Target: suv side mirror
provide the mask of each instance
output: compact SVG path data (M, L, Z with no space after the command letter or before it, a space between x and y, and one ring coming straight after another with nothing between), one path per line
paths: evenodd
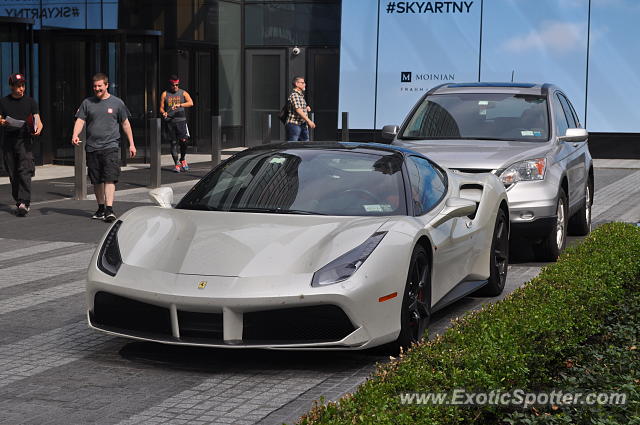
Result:
M454 218L467 216L473 214L476 210L477 207L476 202L467 199L452 197L447 200L443 209L431 224L434 228Z
M558 140L568 142L582 142L588 140L588 133L586 129L580 128L568 128L566 132L565 136L558 137Z
M381 136L383 140L389 142L393 141L398 133L399 129L400 128L396 125L386 125L382 127L382 132Z

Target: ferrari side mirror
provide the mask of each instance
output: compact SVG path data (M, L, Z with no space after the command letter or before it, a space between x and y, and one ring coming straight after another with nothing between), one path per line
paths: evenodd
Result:
M477 206L475 202L467 199L453 197L448 199L447 200L443 209L431 224L434 228L454 218L467 216L473 214L475 211Z
M160 188L153 189L149 191L149 196L153 202L154 202L159 206L163 208L172 208L173 198L173 192L172 188L168 187L158 187Z

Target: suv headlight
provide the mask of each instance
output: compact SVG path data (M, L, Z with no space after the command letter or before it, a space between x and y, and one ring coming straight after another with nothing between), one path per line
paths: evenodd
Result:
M122 261L117 238L117 233L123 221L118 220L109 231L100 250L97 262L98 268L105 273L111 276L115 276L119 269L122 263Z
M376 232L363 243L357 247L351 250L332 261L314 273L312 280L312 286L317 287L333 284L347 279L355 273L383 239L387 232Z
M539 158L535 159L527 160L515 163L506 168L500 175L500 178L506 188L520 181L530 181L543 180L544 178L546 167L546 158Z

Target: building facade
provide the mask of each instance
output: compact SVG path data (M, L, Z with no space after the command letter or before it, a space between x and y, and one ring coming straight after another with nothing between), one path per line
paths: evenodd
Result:
M25 72L30 80L28 92L39 101L46 129L40 138L37 150L37 163L69 164L73 162L73 150L69 142L76 110L82 99L91 94L91 75L97 72L106 72L110 79L110 92L122 98L129 108L140 160L147 161L149 156L148 119L158 117L160 93L166 88L169 75L176 74L195 101L188 117L194 152L211 152L211 116L220 116L222 124L222 148L259 145L269 132L271 140L284 139L284 131L276 116L291 89L291 79L299 74L309 81L308 95L318 126L315 139L335 139L337 129L341 1L171 0L113 1L89 0L78 2L8 0L0 3L4 16L0 24L0 80L3 95L9 92L6 81L9 74L18 71Z
M188 116L194 152L210 152L212 115L222 117L222 148L260 145L265 139L284 140L284 129L275 117L291 89L291 79L298 75L306 77L308 97L317 125L315 140L335 140L341 133L340 112L348 112L351 140L375 140L384 124L398 124L416 101L432 87L445 82L482 81L552 82L566 90L590 133L590 149L596 158L640 158L640 121L633 102L640 96L640 75L637 71L638 46L632 34L640 34L640 9L635 0L600 1L590 0L484 0L407 2L339 0L0 0L0 53L0 90L8 94L7 76L15 71L25 72L29 80L28 92L39 101L46 128L37 145L37 163L73 163L73 150L69 143L75 111L81 100L90 94L90 76L99 71L110 75L112 93L126 100L141 161L149 160L148 120L158 116L160 95L170 74L177 74L196 102Z

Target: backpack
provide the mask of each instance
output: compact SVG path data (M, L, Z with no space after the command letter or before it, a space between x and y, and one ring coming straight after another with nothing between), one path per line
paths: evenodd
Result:
M278 113L278 117L280 121L284 124L286 124L290 109L290 102L288 98L287 100Z

